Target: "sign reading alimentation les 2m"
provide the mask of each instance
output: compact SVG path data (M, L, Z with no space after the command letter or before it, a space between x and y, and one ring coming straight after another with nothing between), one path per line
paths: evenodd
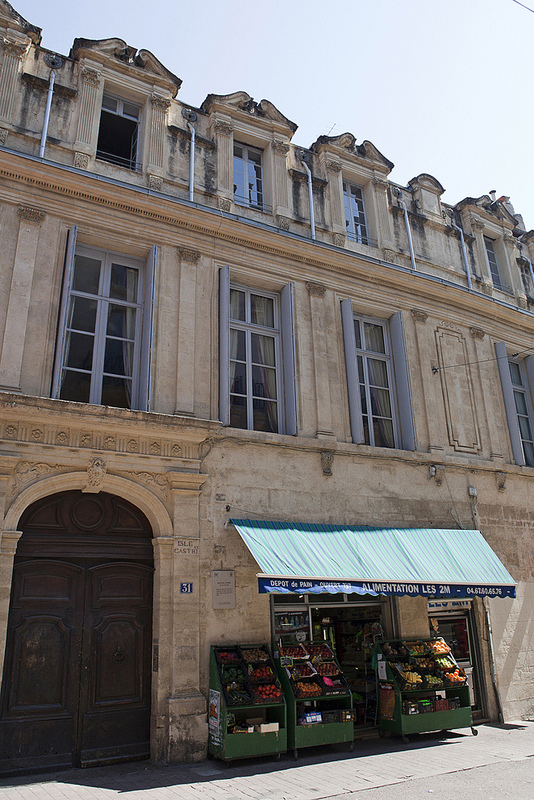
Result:
M212 570L212 605L213 609L234 609L236 604L235 570Z

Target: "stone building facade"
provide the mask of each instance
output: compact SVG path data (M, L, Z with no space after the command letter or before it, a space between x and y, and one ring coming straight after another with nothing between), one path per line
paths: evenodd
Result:
M514 719L534 714L533 539L534 239L506 198L490 195L445 205L439 181L424 172L402 187L388 179L393 165L368 141L358 143L352 134L320 138L306 149L292 143L297 126L267 101L255 102L246 92L208 96L198 108L185 107L177 97L181 81L146 50L136 51L120 39L75 41L68 57L42 49L40 31L0 0L0 220L2 235L0 314L0 649L4 656L1 723L16 744L2 769L27 769L73 763L96 763L146 754L157 760L199 760L206 753L209 646L235 642L272 642L275 598L257 592L257 565L230 520L235 518L427 529L478 529L517 583L517 598L474 599L467 604L479 663L477 691L480 717ZM428 636L428 597L382 597L386 634ZM130 664L128 698L144 715L140 723L112 704L120 664ZM94 730L100 725L140 726L137 738L120 748ZM214 573L223 571L235 579L235 601L221 608L214 598ZM145 609L145 624L116 622L119 603ZM39 690L43 665L77 662ZM120 579L106 567L126 560L138 566ZM46 621L25 639L16 633L42 617ZM97 629L101 649L95 662L89 637ZM82 719L73 735L65 718ZM57 735L55 754L44 741ZM140 650L151 656L142 668Z

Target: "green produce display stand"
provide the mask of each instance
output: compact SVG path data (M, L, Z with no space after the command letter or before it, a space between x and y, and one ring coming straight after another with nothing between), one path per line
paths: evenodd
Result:
M406 742L408 734L470 727L474 735L478 733L472 725L470 690L465 679L444 639L394 640L377 644L375 653L377 658L379 705L379 731L382 736L386 732L401 735Z
M224 761L269 755L275 755L278 759L281 753L287 751L287 714L284 693L277 678L271 654L267 645L233 645L226 647L211 647L210 659L209 729L208 750L209 754Z
M354 738L354 716L351 692L331 649L326 643L304 643L300 644L279 646L275 659L277 670L287 700L287 739L288 749L293 751L296 760L299 748L348 742L352 751ZM305 695L306 687L317 694ZM334 685L330 686L325 683L325 678Z

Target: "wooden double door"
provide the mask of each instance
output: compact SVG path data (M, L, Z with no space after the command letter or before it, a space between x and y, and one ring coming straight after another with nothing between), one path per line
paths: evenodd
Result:
M80 492L67 492L39 502L25 513L20 524L23 534L19 542L14 567L0 707L0 774L85 766L149 757L152 593L153 568L150 525L142 513L131 504L108 494L85 495Z

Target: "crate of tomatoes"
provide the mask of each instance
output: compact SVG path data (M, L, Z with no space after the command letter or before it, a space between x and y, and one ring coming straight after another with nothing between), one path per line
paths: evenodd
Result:
M254 703L256 704L277 703L282 701L283 697L282 692L278 680L274 682L259 684L253 686L254 696Z

